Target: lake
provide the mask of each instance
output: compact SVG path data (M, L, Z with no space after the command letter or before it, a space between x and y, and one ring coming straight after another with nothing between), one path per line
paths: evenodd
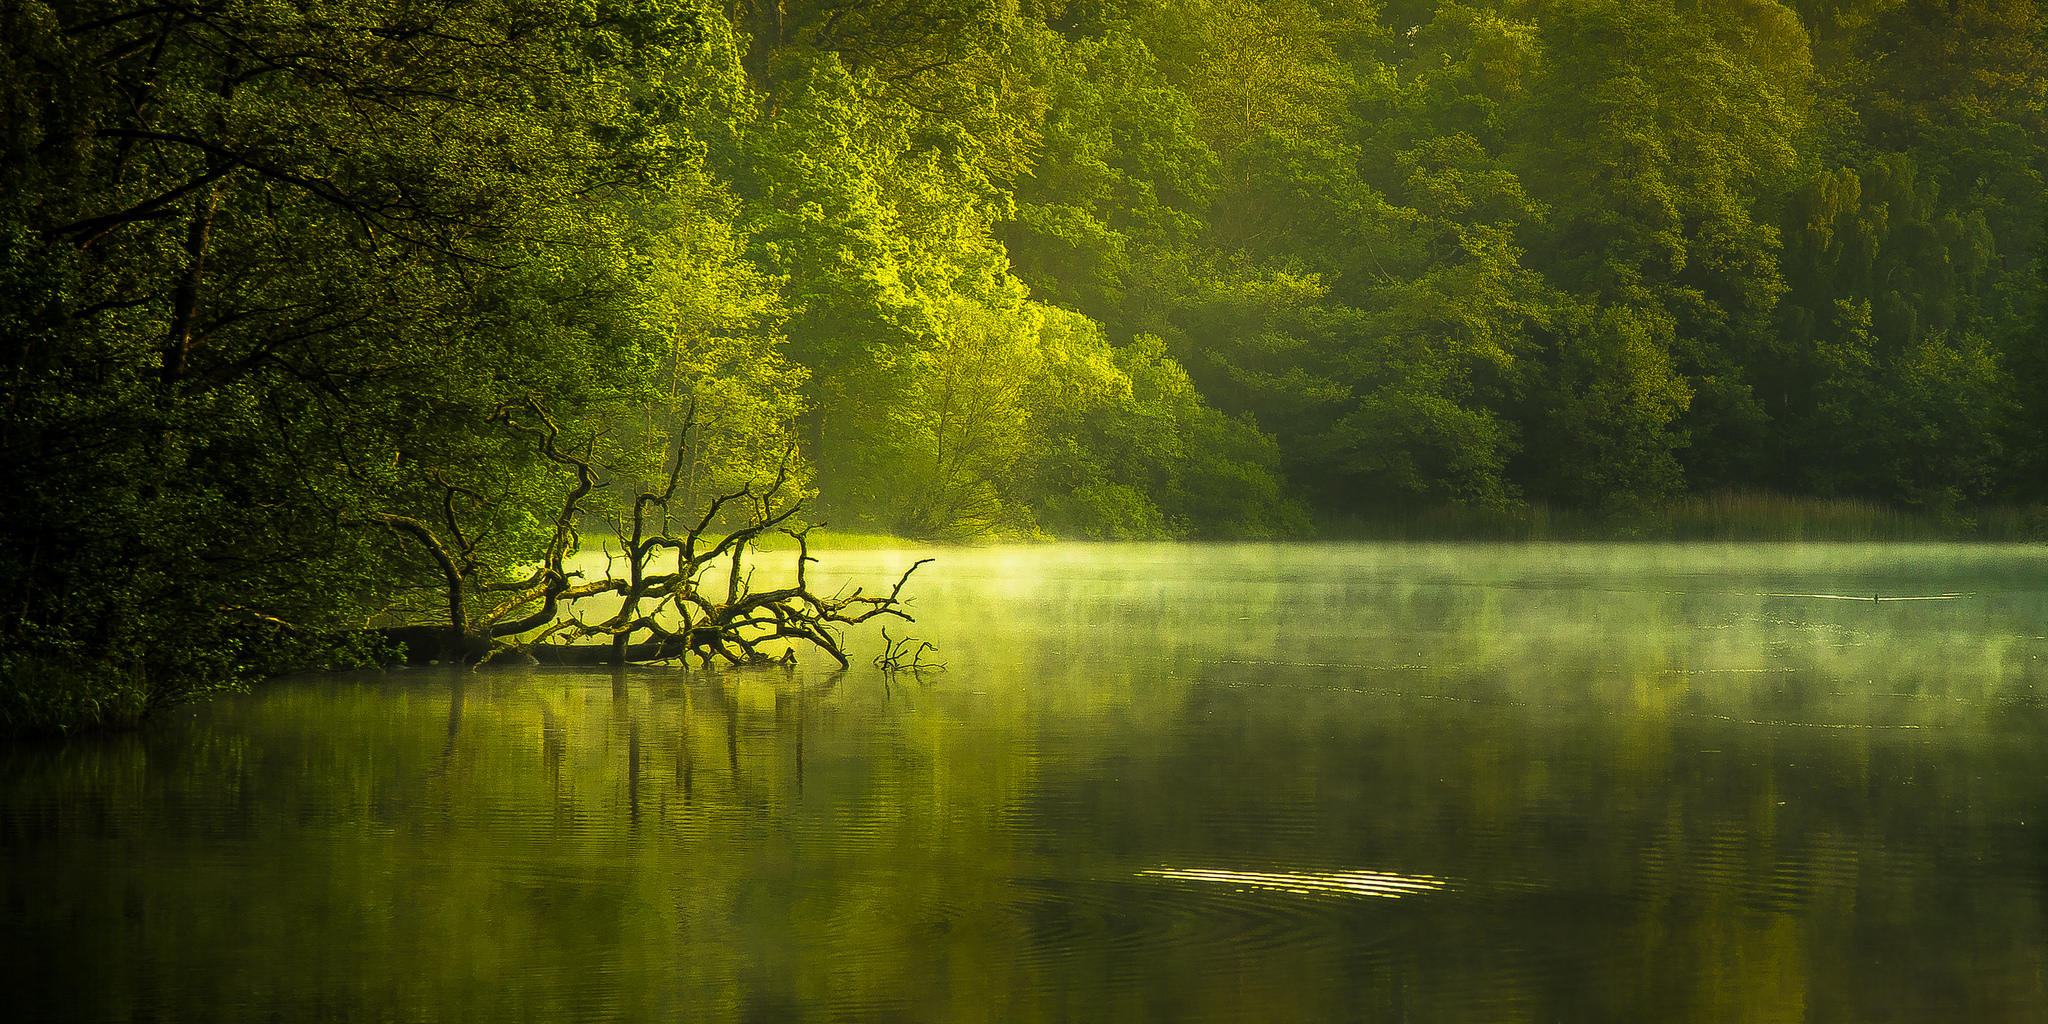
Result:
M435 669L285 679L245 696L164 714L137 733L0 749L0 974L15 1021L2041 1021L2048 1010L2048 548L1953 545L1614 545L1062 545L944 550L912 580L914 635L937 642L946 671L887 674L869 665L880 638L862 634L849 672L810 657L790 671ZM882 583L925 551L828 552L820 575Z

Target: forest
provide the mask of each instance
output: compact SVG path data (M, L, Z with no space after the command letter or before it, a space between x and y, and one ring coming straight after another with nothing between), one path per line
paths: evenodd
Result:
M1721 492L1864 501L1939 518L2048 497L2047 20L2035 0L536 0L13 0L0 6L0 711L7 722L112 720L274 672L370 655L344 638L395 617L465 619L592 523L745 495L705 536L794 513L761 497L767 480L812 522L924 540L1290 538L1377 519L1545 507L1606 516Z

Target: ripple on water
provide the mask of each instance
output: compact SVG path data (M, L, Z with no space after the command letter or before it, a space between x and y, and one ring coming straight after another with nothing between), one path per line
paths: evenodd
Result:
M1432 876L1410 876L1376 871L1314 872L1247 871L1210 868L1154 868L1137 872L1138 877L1221 886L1243 893L1278 893L1296 896L1322 898L1374 897L1391 899L1443 890L1449 887L1448 880Z
M1296 872L1172 866L1142 869L1122 878L1064 879L1042 878L1013 880L1014 907L1030 940L1030 959L1042 961L1169 950L1176 955L1228 961L1283 952L1307 955L1342 948L1371 959L1370 948L1359 948L1355 926L1361 918L1393 900L1447 891L1449 879L1371 871Z
M1636 899L1648 899L1728 893L1753 910L1780 913L1797 912L1824 893L1853 890L1864 867L1875 854L1841 838L1819 834L1802 836L1795 842L1777 842L1744 829L1723 829L1702 837L1677 837L1644 849L1637 860Z

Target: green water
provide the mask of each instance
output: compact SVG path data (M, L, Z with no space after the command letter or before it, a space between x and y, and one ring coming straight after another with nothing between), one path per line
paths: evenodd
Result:
M12 1020L367 1021L2040 1021L2048 1006L2048 551L1994 546L1055 546L947 552L918 575L915 634L938 641L949 671L919 677L852 671L413 672L299 679L157 721L140 734L0 751L0 973ZM830 556L834 573L870 581L909 563L913 552L857 551Z

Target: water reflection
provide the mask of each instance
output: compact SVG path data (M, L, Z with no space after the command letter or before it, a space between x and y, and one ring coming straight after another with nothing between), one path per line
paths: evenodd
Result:
M931 568L916 630L944 646L952 671L919 679L866 671L412 673L303 679L158 723L142 734L0 753L0 958L21 1019L768 1020L2030 1020L2048 1018L2048 748L2042 737L2043 557L2000 549L1333 548L1124 546L959 552ZM856 579L888 573L895 552L829 561ZM1864 592L1968 595L1937 602L1815 600Z
M1156 868L1138 872L1139 877L1220 885L1238 892L1274 892L1300 896L1358 896L1393 898L1442 890L1447 887L1447 880L1422 876L1413 877L1372 871L1314 872L1249 871L1205 868Z

